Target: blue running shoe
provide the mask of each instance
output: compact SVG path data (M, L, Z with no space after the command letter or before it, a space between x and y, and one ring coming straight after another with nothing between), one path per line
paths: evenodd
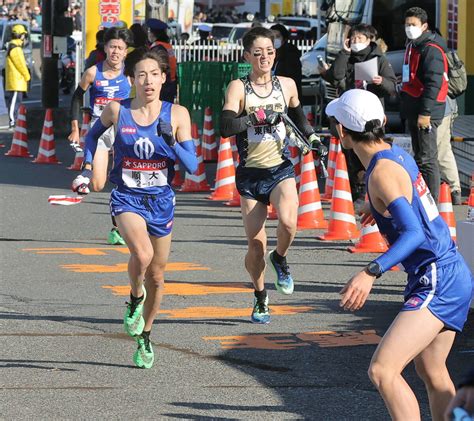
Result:
M274 270L276 275L275 286L277 291L283 294L288 295L292 294L294 290L294 284L293 280L289 271L289 266L286 264L282 265L277 263L274 258L274 251L269 253L269 259L270 263Z
M254 307L252 312L251 319L252 323L261 324L268 324L270 321L270 315L268 305L269 300L267 295L264 301L260 301L254 298Z

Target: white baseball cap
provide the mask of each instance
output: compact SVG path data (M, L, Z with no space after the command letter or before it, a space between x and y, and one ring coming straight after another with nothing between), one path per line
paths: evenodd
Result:
M329 117L333 117L347 129L357 132L366 132L366 123L372 120L379 120L382 125L384 124L385 116L384 110L380 100L376 95L368 91L361 89L353 89L347 91L340 97L330 102L326 108L326 113Z

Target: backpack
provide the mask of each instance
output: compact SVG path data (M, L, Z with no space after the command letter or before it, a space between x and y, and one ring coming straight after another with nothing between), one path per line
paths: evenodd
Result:
M467 88L467 74L465 66L463 61L461 60L456 52L451 50L446 53L448 64L448 96L453 99L459 96L465 92Z
M467 74L465 66L463 61L459 57L457 53L453 50L449 50L445 52L442 47L434 43L430 43L426 45L434 46L439 49L446 57L448 65L448 96L453 99L457 98L459 96L465 92L467 88Z

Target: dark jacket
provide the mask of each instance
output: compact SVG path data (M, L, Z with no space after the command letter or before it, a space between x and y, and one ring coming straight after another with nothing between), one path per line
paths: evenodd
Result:
M300 59L301 53L297 47L287 41L277 50L275 61L273 68L274 74L277 76L282 76L291 78L295 81L298 92L298 96L302 101L302 67Z
M417 98L410 95L405 92L401 91L401 113L403 118L413 119L417 119L419 115L430 115L433 120L442 120L445 110L445 101L438 101L437 98L442 86L445 69L443 56L441 52L438 48L426 45L429 43L437 43L446 53L447 45L443 38L434 32L429 31L424 33L417 39L411 42L413 48L417 49L421 55L420 61L417 72L417 76L424 86L421 96Z
M384 54L375 42L371 42L368 47L358 52L349 52L342 50L336 57L335 61L328 70L325 76L326 80L339 89L341 93L350 89L356 88L354 75L355 73L354 64L364 62L376 57L378 61L378 73L383 79L381 84L377 85L370 83L367 84L367 90L378 96L383 104L383 96L395 94L396 90L396 77L391 65Z

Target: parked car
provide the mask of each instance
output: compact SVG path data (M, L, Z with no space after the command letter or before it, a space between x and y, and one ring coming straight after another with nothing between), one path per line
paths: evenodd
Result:
M235 25L236 24L228 23L214 23L212 26L211 34L211 38L217 41L227 41L231 32Z
M241 42L241 40L246 32L251 28L252 24L252 22L245 22L243 23L233 24L233 28L229 35L228 40L229 43L237 43ZM268 28L270 28L273 24L274 23L263 22L265 23L261 23L263 27Z
M290 37L294 39L307 39L312 37L316 38L318 32L318 26L320 29L320 33L324 33L326 29L326 25L325 22L314 18L298 16L286 16L284 17L278 17L277 23L283 24L288 29L290 33Z

